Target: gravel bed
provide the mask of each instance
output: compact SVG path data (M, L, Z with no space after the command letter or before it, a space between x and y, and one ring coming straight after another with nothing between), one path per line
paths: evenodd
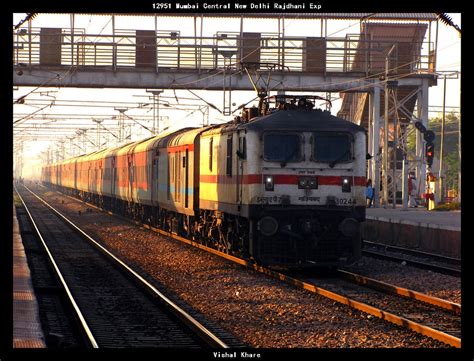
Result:
M445 332L456 337L460 337L461 333L461 319L460 315L454 313L437 307L397 295L376 290L369 287L362 287L349 280L338 278L328 277L318 278L308 280L323 288L338 294L345 295L356 301L362 302L400 316L412 321L423 325L432 327L440 331Z
M47 192L48 200L59 209L68 213L75 222L92 236L100 238L100 242L120 257L149 275L211 321L219 325L251 347L260 348L441 348L450 346L410 331L320 296L304 291L231 263L216 256L144 229L137 228L129 223L96 210L88 211L86 205L59 195L55 192Z
M404 265L400 263L368 257L364 257L356 264L349 267L344 267L346 270L357 273L385 282L410 289L457 303L461 303L461 278L442 274L433 271L420 269L413 266Z

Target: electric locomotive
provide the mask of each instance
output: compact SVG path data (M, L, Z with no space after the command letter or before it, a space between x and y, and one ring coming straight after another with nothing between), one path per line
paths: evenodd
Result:
M360 223L365 220L366 150L366 129L355 124L333 116L329 112L314 108L315 97L286 95L260 99L259 108L247 108L233 123L206 131L201 134L201 179L199 190L201 216L208 216L200 223L207 226L203 237L210 237L225 248L243 250L256 260L268 265L291 266L337 266L351 264L361 257ZM275 101L275 108L270 107L271 101Z

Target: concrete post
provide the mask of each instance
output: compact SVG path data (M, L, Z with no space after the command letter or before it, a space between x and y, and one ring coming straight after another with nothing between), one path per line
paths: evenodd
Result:
M416 170L416 176L419 183L419 193L425 193L426 189L426 166L424 162L424 145L423 134L420 132L416 132L416 154L418 162ZM423 79L423 82L419 92L418 91L417 108L417 116L425 127L428 128L428 94L429 88L428 79Z
M373 148L373 110L372 112L373 106L373 98L374 98L372 93L368 94L369 109L368 116L367 137L368 153L372 155L372 156L376 156ZM368 178L373 180L373 163L375 158L373 157L368 161L367 172L367 176Z
M403 159L402 170L402 208L403 210L407 210L408 204L408 172L409 170L408 165L408 161L405 155Z

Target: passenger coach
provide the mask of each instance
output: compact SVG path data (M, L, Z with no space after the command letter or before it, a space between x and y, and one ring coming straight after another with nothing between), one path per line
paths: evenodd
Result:
M167 231L185 236L224 251L240 255L272 266L336 266L352 263L360 257L360 222L365 221L366 145L365 129L355 124L333 116L328 112L316 109L309 96L286 96L280 99L274 108L270 107L271 98L261 99L259 108L245 108L240 116L228 123L200 128L188 128L135 142L113 149L104 150L43 167L42 178L45 184L56 186L106 208L157 226Z

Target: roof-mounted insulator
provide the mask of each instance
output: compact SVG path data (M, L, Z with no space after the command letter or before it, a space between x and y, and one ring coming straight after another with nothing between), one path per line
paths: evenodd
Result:
M37 13L27 13L27 16L17 24L14 28L14 30L16 30L26 22L30 20L32 20L36 17Z
M446 25L454 27L460 34L461 32L461 30L458 25L454 24L451 17L448 15L444 13L437 13L438 19Z

